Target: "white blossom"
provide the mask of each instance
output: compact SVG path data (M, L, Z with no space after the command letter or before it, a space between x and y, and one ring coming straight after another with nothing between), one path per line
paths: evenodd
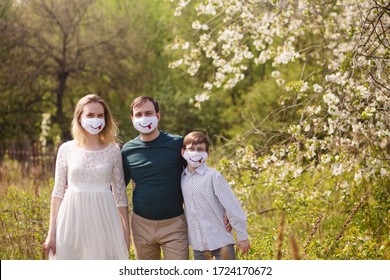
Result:
M317 84L314 84L313 87L314 92L319 93L321 93L323 91L323 87Z
M286 64L290 62L295 60L295 59L300 57L299 53L295 52L295 51L292 46L288 45L281 48L277 48L279 49L277 55L274 59L273 67L274 66L281 64Z
M271 74L272 77L275 78L279 78L280 76L280 72L278 71L273 71Z
M332 173L334 176L338 176L342 174L344 172L343 165L340 163L336 163L332 165Z

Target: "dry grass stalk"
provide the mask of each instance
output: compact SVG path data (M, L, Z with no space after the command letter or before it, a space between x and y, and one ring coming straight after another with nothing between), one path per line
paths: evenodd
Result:
M320 223L321 223L323 216L323 215L324 214L320 213L310 233L309 239L308 240L304 246L304 251L306 255L307 251L307 248L311 242L314 236L318 229Z
M366 192L362 197L360 201L351 212L348 217L344 224L343 225L338 235L337 236L335 241L338 241L342 237L344 232L348 225L352 220L353 218L361 207L367 198L369 193L369 191L366 191Z
M300 260L301 258L299 252L299 248L294 234L292 233L290 233L289 236L291 247L292 255L294 260Z
M359 202L353 209L350 213L347 219L343 225L338 235L337 235L335 240L330 247L326 255L326 259L332 250L334 245L335 244L340 240L344 233L348 225L349 225L353 218L366 200L368 196L369 192L369 190L367 190L362 197Z
M277 245L277 260L281 260L282 258L282 253L283 237L284 227L285 219L283 214L281 217L281 218L279 226L278 234Z

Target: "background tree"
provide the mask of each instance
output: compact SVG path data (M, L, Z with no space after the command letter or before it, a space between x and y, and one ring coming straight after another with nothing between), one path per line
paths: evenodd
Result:
M158 98L164 111L163 129L182 134L196 127L202 127L206 122L216 135L221 127L219 115L212 111L198 112L188 101L200 85L197 79L191 79L176 72L169 71L168 66L171 57L165 46L174 39L172 30L186 29L186 25L177 23L182 19L172 17L170 7L161 1L137 1L133 0L105 1L50 1L46 0L22 1L8 0L8 14L14 17L12 21L8 19L2 22L8 26L7 32L2 29L4 39L0 45L8 50L3 52L5 59L1 61L2 66L0 72L4 86L1 92L5 115L1 116L2 130L7 139L26 139L38 141L44 112L51 114L49 138L55 139L58 134L62 140L69 138L69 126L71 114L78 99L87 92L94 92L102 96L112 105L114 114L119 122L121 138L127 140L136 134L129 124L129 105L134 97L141 94L148 94ZM23 123L16 120L20 112L24 112ZM190 122L194 127L187 127Z
M259 75L257 86L262 86L261 78L273 77L278 87L273 89L275 95L280 95L279 108L268 112L267 118L275 116L277 132L273 133L275 123L251 121L252 127L222 148L222 154L230 145L236 149L235 154L227 154L220 162L225 173L252 211L263 213L264 208L277 209L284 214L292 228L305 228L305 221L313 221L322 215L332 227L339 225L342 229L335 239L329 238L315 244L308 242L307 246L317 246L315 258L345 257L343 246L361 239L373 238L375 245L361 242L359 248L374 246L377 257L388 244L388 220L387 216L389 200L390 145L389 90L389 50L388 37L390 25L389 8L387 1L295 1L285 0L253 1L176 1L176 16L189 9L197 13L197 19L190 24L194 30L192 36L180 33L170 47L178 57L172 62L171 67L182 67L188 74L196 76L203 67L212 67L210 74L204 81L204 89L195 96L199 106L213 97L234 89L248 76L253 77L247 71L252 63L265 66L265 76ZM349 207L353 208L344 224L336 221L340 212L347 212ZM351 221L360 208L365 220L352 226ZM266 97L255 84L251 89L253 99ZM347 227L351 227L353 234L347 238L342 238ZM366 251L362 249L353 253L362 256ZM277 123L289 116L283 126ZM342 210L335 205L342 201ZM300 232L298 238L308 238ZM269 196L269 200L263 200L263 196Z
M119 123L121 137L124 142L137 135L129 120L129 103L140 94L151 95L158 99L162 108L161 128L172 133L184 134L194 129L206 130L216 146L212 148L209 164L223 172L247 212L252 249L246 259L389 259L389 207L390 203L389 160L389 5L388 1L340 0L336 1L310 0L226 1L215 0L169 1L140 1L136 0L96 1L3 0L0 4L0 149L7 140L50 141L57 143L69 134L70 119L76 102L84 93L95 92L106 99ZM3 259L40 259L40 245L46 233L50 194L52 182L44 177L28 152L25 162L18 162L9 157L1 158L0 179L0 218L3 229L0 233L0 253ZM57 97L60 81L58 73L65 77L62 99L63 125L56 123ZM172 17L174 12L183 16ZM179 68L171 71L167 66Z

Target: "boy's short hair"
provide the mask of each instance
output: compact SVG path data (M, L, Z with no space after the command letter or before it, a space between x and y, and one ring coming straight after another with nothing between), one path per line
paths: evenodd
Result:
M209 150L210 143L209 139L206 134L203 133L199 131L193 131L185 136L183 142L183 148L186 149L186 146L191 144L194 145L205 143L206 149L207 153Z
M138 107L138 106L142 105L148 101L152 102L154 106L156 113L157 113L160 111L158 102L156 100L149 96L139 96L131 103L130 108L131 115L133 116L133 111L134 107Z

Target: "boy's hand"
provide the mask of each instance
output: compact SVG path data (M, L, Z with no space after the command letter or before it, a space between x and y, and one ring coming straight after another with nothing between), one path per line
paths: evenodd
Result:
M241 252L241 255L245 254L249 251L250 247L250 243L248 239L246 240L237 242L236 249L239 252Z

